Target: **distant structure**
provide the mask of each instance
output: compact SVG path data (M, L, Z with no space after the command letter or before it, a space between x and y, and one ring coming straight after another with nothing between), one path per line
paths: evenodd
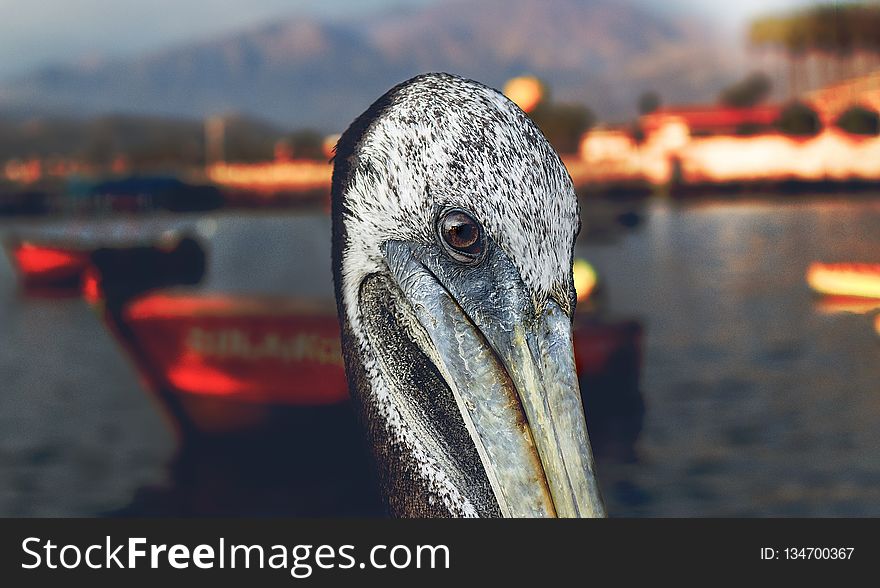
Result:
M324 160L298 157L288 138L280 140L275 144L275 160L255 163L228 163L221 161L210 163L206 166L206 175L211 182L230 191L231 198L239 200L267 204L276 201L309 200L318 197L328 200L332 171L332 167L328 165L339 137L338 133L323 137L321 144Z
M880 112L880 69L866 75L836 83L805 94L804 100L814 106L824 125L832 125L844 111L853 106L861 106L868 109Z
M205 152L206 165L218 164L225 162L225 132L226 122L224 117L220 116L213 116L206 119L205 124L205 142L206 154Z
M854 135L839 128L837 122L842 113L856 105L874 111L880 110L880 69L867 75L834 84L800 96L799 100L817 112L823 127L817 134L802 136L785 135L776 128L784 107L777 104L760 105L747 108L733 108L721 105L670 106L642 115L635 127L598 128L585 133L581 139L578 157L566 159L566 164L575 183L581 187L623 184L645 184L653 186L682 185L708 185L795 180L804 181L861 181L880 182L880 135Z
M674 106L662 108L640 117L640 128L649 135L671 121L681 122L687 126L691 136L703 136L725 134L737 134L748 128L769 127L778 119L781 109L779 105L761 105L744 108L734 108L722 105L700 105L696 106Z

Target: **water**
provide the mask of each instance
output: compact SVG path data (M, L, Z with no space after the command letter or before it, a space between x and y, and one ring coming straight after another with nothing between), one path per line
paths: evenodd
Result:
M584 239L576 252L594 263L606 283L607 313L640 319L646 331L641 389L646 409L630 451L598 455L598 473L612 516L821 516L880 515L880 345L869 316L827 312L806 288L803 274L813 260L880 262L880 200L860 199L736 202L712 201L683 205L655 200L642 211L642 223L628 231L593 230L603 239ZM0 516L90 515L124 510L144 488L166 488L176 440L96 314L80 299L41 299L21 295L6 258L0 262ZM329 219L323 214L234 214L227 212L203 216L167 216L88 225L96 235L188 228L202 235L211 256L204 289L330 297ZM63 234L84 229L57 222L7 223L0 232Z
M790 515L813 516L880 515L880 343L867 316L823 313L803 281L811 260L880 262L880 202L835 200L798 202L709 203L695 206L652 205L646 225L614 245L581 247L578 252L592 260L609 282L611 306L615 312L642 316L647 334L642 386L647 407L635 463L601 463L599 472L608 494L610 512L625 515L713 516Z

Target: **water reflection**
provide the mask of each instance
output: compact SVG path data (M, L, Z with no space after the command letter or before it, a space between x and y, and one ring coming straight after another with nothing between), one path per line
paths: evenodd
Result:
M619 247L584 245L577 252L591 258L611 286L609 305L617 313L639 313L646 318L646 356L643 384L648 410L638 448L640 464L600 463L600 474L611 487L609 510L620 514L691 515L830 515L877 514L878 439L871 431L880 414L877 398L880 369L877 344L864 316L821 313L822 301L814 297L804 283L805 270L813 259L875 261L880 253L880 205L870 200L733 203L720 201L701 205L655 204L645 229L626 236Z
M641 221L625 231L601 221L576 250L596 266L605 284L604 312L611 316L637 317L644 328L642 384L605 386L600 378L583 384L597 393L587 405L590 413L619 411L623 418L589 422L596 444L600 480L612 515L876 515L880 483L880 444L874 432L879 418L877 343L869 314L836 313L810 294L802 278L812 260L876 262L880 249L880 206L871 200L681 204L658 201L632 213ZM0 262L0 369L6 384L0 392L0 477L10 481L0 489L0 512L5 514L176 513L227 513L233 504L251 504L250 514L281 512L290 514L369 513L376 507L370 492L337 492L340 472L364 471L359 483L369 484L369 470L346 462L338 447L348 433L328 438L327 427L292 429L303 434L295 443L280 443L271 426L256 438L212 439L181 447L145 395L137 374L92 310L79 299L56 301L22 297L9 265ZM150 218L151 230L194 234L209 252L201 292L272 294L329 300L332 296L328 252L329 219L324 215L219 214ZM593 211L584 207L586 221L605 214L613 220L627 210ZM64 232L63 224L35 223L29 231ZM317 473L309 487L301 486L303 469ZM274 479L275 485L254 484L257 474ZM265 467L293 459L295 467ZM21 225L3 231L23 233Z
M369 451L350 406L339 341L339 329L334 305L304 298L182 290L175 287L197 285L204 278L207 254L198 240L188 236L153 246L104 247L93 252L85 281L87 294L96 300L105 323L133 361L149 392L157 398L180 437L180 446L170 468L172 483L165 490L141 492L134 503L114 514L218 514L267 513L321 516L381 513ZM609 450L629 456L640 429L643 407L638 387L642 332L637 322L615 323L601 320L595 312L579 311L574 328L575 352L597 456ZM307 454L293 461L289 449L304 446Z

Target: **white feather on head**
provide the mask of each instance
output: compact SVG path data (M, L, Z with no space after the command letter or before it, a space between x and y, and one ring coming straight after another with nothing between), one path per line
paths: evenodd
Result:
M453 207L469 210L514 264L532 295L537 313L551 297L565 310L571 311L573 245L579 228L578 201L570 178L560 159L530 118L500 92L473 81L446 74L424 74L398 86L385 95L374 119L359 119L357 143L337 156L334 184L341 180L343 193L334 193L334 208L341 212L345 235L337 278L342 307L358 342L367 375L374 384L372 395L394 441L409 447L423 480L427 481L433 493L456 516L476 516L476 511L402 417L392 394L383 381L373 352L361 333L359 289L364 278L375 273L388 273L380 246L389 239L435 245L436 210ZM336 178L342 155L347 177ZM339 141L351 140L351 129ZM362 116L368 117L375 105Z

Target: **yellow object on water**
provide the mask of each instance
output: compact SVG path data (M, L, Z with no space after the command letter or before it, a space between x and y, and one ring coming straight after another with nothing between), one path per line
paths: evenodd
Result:
M808 269L806 278L810 287L817 292L824 295L869 298L880 298L880 264L835 264L813 263Z
M583 259L576 259L573 264L573 277L578 301L584 301L592 294L597 284L598 278L595 270L590 263Z

